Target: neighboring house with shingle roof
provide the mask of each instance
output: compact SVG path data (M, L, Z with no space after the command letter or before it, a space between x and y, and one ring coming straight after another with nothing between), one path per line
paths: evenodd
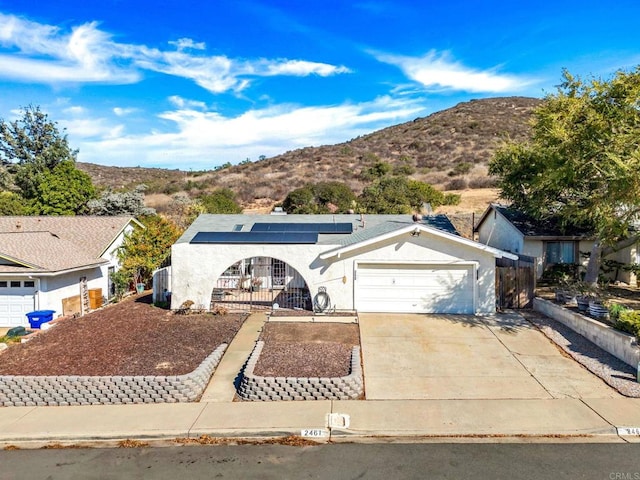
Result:
M255 308L259 306L309 310L330 304L331 308L369 312L455 313L495 313L495 258L505 256L515 260L516 256L461 237L445 215L412 216L408 215L215 215L205 214L199 216L172 247L171 286L172 308L177 309L188 299L200 308L210 309L218 304L232 308Z
M57 316L63 314L63 304L76 305L83 311L87 311L86 300L90 292L109 298L112 290L109 274L118 268L116 250L121 245L125 235L135 228L143 228L133 217L81 216L0 216L0 326L28 325L25 313L35 310L54 310ZM78 302L74 302L74 297L78 297Z
M591 251L594 240L592 232L573 228L569 229L564 229L559 225L552 222L539 222L517 210L507 206L494 203L489 206L480 218L475 228L479 242L497 248L517 254L536 258L536 272L538 279L542 276L545 270L557 264L578 264L586 266L589 258L585 254ZM607 257L626 265L638 262L638 245L633 245ZM635 277L630 272L620 269L614 279L630 283L636 283Z

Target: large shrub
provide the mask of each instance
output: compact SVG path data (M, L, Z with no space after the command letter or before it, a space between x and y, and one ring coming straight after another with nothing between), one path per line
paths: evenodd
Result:
M628 310L620 312L617 320L615 321L614 326L617 329L634 335L640 339L640 311L636 310Z

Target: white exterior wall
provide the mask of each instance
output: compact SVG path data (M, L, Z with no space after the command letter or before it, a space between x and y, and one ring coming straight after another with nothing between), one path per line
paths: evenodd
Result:
M86 275L87 281L87 288L92 289L101 288L103 296L106 296L107 283L106 274L107 270L106 266L101 268L97 267L90 270L79 271L53 277L44 277L40 279L40 289L36 296L36 305L38 310L55 310L54 318L62 315L63 311L62 300L69 297L80 295L80 278Z
M63 314L62 300L69 297L80 295L80 278L86 276L88 290L101 288L103 297L108 297L109 280L108 279L108 269L113 266L117 270L120 266L116 253L117 249L121 246L125 236L135 228L130 222L121 233L117 236L109 247L103 254L101 258L109 261L109 263L104 265L86 270L77 271L51 277L42 277L40 280L40 289L36 296L35 303L38 310L55 310L55 317Z
M478 232L479 236L478 239L480 243L487 245L506 251L514 253L522 253L528 255L523 249L524 235L518 230L499 213L495 211L491 211L487 216L480 226Z
M495 257L490 253L423 232L420 237L411 237L409 234L344 254L341 258L334 258L324 261L319 258L320 254L337 248L329 245L260 245L193 244L181 243L172 246L172 308L177 310L183 302L189 300L208 309L210 305L211 294L217 279L230 265L245 258L265 256L282 260L298 271L306 281L312 296L316 294L319 286L324 286L336 309L354 309L354 273L357 262L413 263L476 261L478 265L477 298L476 304L478 313L495 313Z
M638 263L638 243L614 253L605 258L613 260L629 265L634 263ZM636 285L638 281L635 274L632 273L621 268L618 273L616 280L627 283L632 285ZM610 275L615 275L615 272Z
M544 258L543 247L543 242L539 240L524 239L521 253L526 256L535 257L536 274L536 278L541 278L543 271L543 262Z
M109 261L109 266L114 266L118 271L120 264L117 258L117 250L122 244L124 240L125 236L134 230L134 226L130 223L129 223L112 243L109 247L103 254L101 258L103 258Z
M116 253L123 241L125 236L135 228L130 222L115 239L101 257L110 263L100 266L54 276L44 276L40 277L35 274L29 277L22 276L13 278L2 278L9 280L35 280L33 310L55 310L54 318L63 314L62 300L69 297L80 295L80 278L84 276L87 278L87 286L88 290L101 288L103 297L108 297L108 290L109 286L108 275L108 267L115 267L116 271L120 266ZM5 260L4 264L12 264Z

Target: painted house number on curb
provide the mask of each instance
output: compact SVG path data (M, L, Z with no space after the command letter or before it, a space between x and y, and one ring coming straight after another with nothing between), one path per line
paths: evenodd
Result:
M329 435L329 431L326 429L302 429L301 432L301 436L304 437L321 438L330 436Z
M618 426L617 431L619 435L625 435L632 436L630 435L640 436L640 427L619 427Z

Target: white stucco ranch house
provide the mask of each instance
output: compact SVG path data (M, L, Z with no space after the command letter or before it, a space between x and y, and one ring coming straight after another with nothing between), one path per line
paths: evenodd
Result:
M171 308L176 310L187 301L204 310L212 309L218 304L234 307L290 308L295 310L381 312L479 314L496 312L495 275L496 257L516 259L515 255L461 237L445 215L416 216L406 215L365 215L355 214L333 215L224 215L202 214L172 247Z
M133 217L78 216L0 216L0 327L29 326L26 313L38 310L54 310L56 317L65 313L82 313L90 310L92 302L101 303L102 298L109 298L112 292L109 274L119 268L116 253L126 234L136 228L144 228Z
M551 224L542 224L514 209L500 204L491 204L481 216L475 228L478 242L506 251L535 258L536 268L536 277L540 278L545 270L557 264L578 264L586 267L589 258L583 253L590 252L594 242L593 236L588 232L575 230L565 231L557 225ZM640 251L636 243L605 258L627 265L640 262ZM637 280L634 274L623 269L611 274L612 279L635 284Z

